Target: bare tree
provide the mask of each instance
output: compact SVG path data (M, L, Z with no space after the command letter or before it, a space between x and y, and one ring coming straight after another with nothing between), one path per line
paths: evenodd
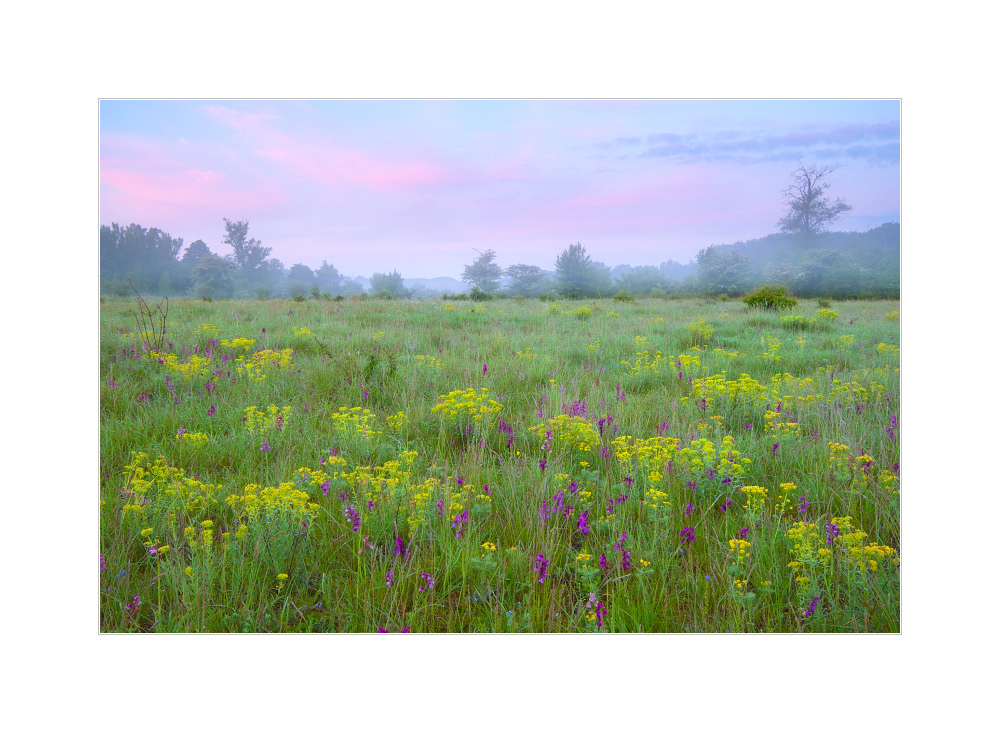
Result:
M826 224L840 218L853 209L841 197L831 203L825 193L831 185L823 179L836 170L838 166L822 166L812 165L807 167L799 161L799 167L791 174L795 182L782 192L789 209L786 214L778 223L782 232L792 233L810 237L822 230Z

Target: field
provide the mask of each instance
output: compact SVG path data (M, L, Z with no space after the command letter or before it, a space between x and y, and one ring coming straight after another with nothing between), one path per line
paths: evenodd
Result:
M164 632L897 632L900 619L899 302L815 302L781 313L751 310L738 301L540 302L536 300L451 301L171 301L163 339L136 324L137 301L110 299L100 305L100 602L102 632Z

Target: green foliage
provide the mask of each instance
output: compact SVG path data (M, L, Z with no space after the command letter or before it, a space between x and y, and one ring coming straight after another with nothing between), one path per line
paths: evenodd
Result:
M522 264L516 264L507 268L504 273L511 280L508 287L510 294L528 297L537 297L543 294L552 286L548 274L538 266Z
M499 287L499 280L503 272L502 268L494 262L496 258L496 251L489 249L479 254L471 265L466 265L461 278L464 282L472 284L474 288L486 293L494 293Z
M611 289L611 276L608 268L598 263L594 263L586 253L585 247L578 243L569 247L556 258L556 280L555 289L559 295L570 298L597 297L608 294Z
M817 301L817 305L821 308L830 308L831 304L830 300L826 298L818 298Z
M404 286L402 275L395 270L390 273L375 273L371 276L370 285L373 297L377 297L383 299L404 299L410 297L410 291Z
M747 304L749 308L780 311L797 306L797 300L787 292L785 287L780 285L761 285L741 299Z
M482 290L477 285L472 288L468 295L468 296L472 301L481 302L492 300L495 297L492 293Z
M624 290L619 290L613 297L614 300L618 302L634 302L635 298L631 296L628 292Z

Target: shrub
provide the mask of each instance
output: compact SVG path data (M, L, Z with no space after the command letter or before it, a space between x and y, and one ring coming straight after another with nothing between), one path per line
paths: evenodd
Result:
M699 318L698 320L687 324L686 329L692 334L692 340L695 345L707 345L714 335L714 330L713 326L705 321L704 318Z
M481 289L477 286L474 286L469 293L469 298L472 300L478 302L493 300L493 295Z
M345 296L341 295L337 295L332 299L337 302L341 302L345 300Z
M260 286L255 289L255 294L258 300L268 300L271 295L271 289L266 286Z
M314 285L310 289L310 294L314 300L320 300L320 291L319 287Z
M767 310L780 310L789 309L797 305L797 300L787 292L785 286L773 285L761 285L746 295L741 300L751 308L759 308Z
M634 302L634 297L624 290L621 290L613 296L614 301L625 302Z
M721 293L714 299L718 302L729 302L733 299L726 293Z
M593 312L590 308L586 307L581 307L573 310L573 315L579 319L584 321L590 318Z
M551 293L544 293L539 296L539 300L543 302L555 302L557 299L555 295Z
M300 294L297 294L292 297L292 301L299 302L305 302L306 299L304 295Z
M839 316L835 311L828 309L823 309L818 311L816 315L817 318L830 322L837 320Z
M817 301L818 306L821 308L830 308L831 304L830 300L826 298L819 298Z

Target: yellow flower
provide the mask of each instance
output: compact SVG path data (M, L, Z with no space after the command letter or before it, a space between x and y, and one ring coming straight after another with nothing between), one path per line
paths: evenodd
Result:
M184 571L185 575L189 577L193 577L193 569L191 566L187 566Z
M488 541L483 543L482 543L481 547L489 551L495 551L496 547L494 543Z

